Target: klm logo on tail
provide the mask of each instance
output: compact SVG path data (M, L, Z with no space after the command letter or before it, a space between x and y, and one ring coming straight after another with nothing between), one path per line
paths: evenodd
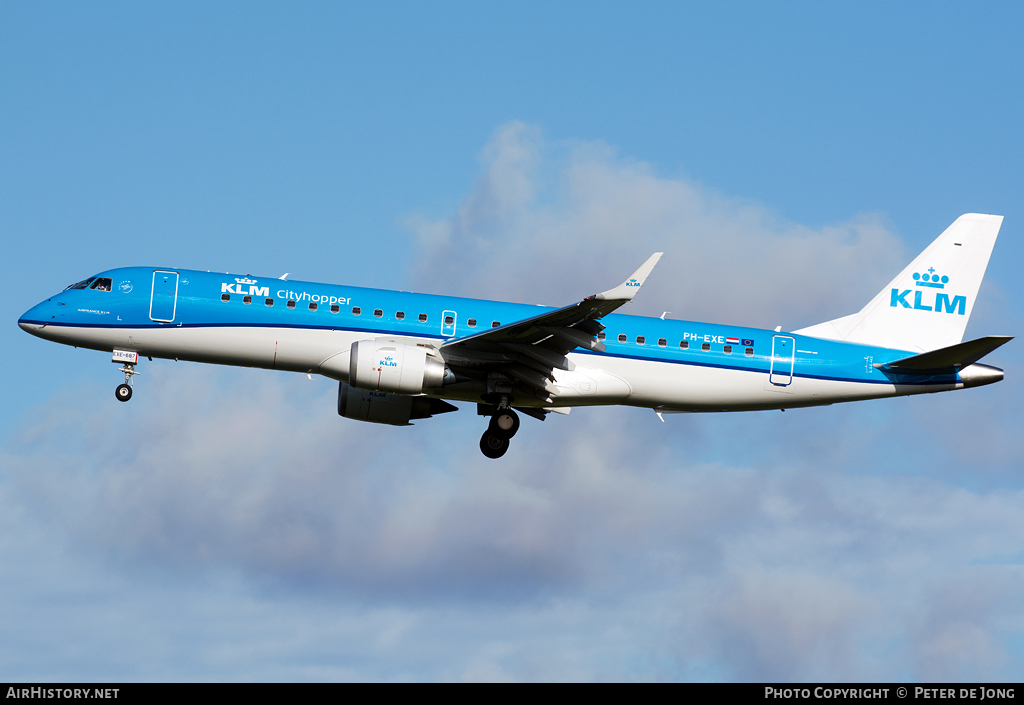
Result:
M951 299L946 293L936 292L930 306L923 299L927 291L920 289L902 291L895 287L891 291L891 307L912 308L916 310L941 312L961 315L965 315L966 305L966 297L962 295L955 296ZM927 289L944 289L949 280L948 276L935 274L934 268L929 268L928 273L914 273L915 286ZM913 305L905 298L913 291Z

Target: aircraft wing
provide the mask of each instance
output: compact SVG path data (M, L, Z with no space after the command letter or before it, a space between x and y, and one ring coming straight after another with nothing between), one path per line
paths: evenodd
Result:
M533 389L536 396L547 400L554 392L552 370L556 368L571 371L575 365L564 356L578 347L601 351L606 347L597 337L604 327L599 320L633 298L662 255L656 252L628 279L617 287L588 297L577 303L530 318L450 341L441 346L440 351L449 366L471 376L494 372Z

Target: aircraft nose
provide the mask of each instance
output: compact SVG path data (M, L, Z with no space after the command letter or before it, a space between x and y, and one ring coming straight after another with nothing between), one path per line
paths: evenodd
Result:
M51 320L57 316L56 311L50 311L52 305L49 299L38 304L24 313L19 319L18 324L21 329L32 334L37 334Z

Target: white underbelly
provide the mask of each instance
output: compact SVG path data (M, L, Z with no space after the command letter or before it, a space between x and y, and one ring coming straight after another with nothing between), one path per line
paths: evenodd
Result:
M118 348L138 351L140 355L208 363L310 372L318 372L321 362L348 350L353 342L365 338L366 334L339 330L259 327L228 327L216 326L192 327L178 326L131 328L117 328L50 326L35 334L54 341L82 347L104 350Z
M718 411L827 404L842 401L893 396L896 392L894 385L818 379L794 376L786 386L771 384L767 372L607 357L597 361L603 371L623 379L632 391L621 403L647 407L701 411ZM593 366L595 361L593 356L581 356Z

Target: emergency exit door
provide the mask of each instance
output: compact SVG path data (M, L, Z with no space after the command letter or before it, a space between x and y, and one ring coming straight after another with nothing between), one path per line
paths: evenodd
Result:
M176 312L176 300L178 285L178 273L158 270L153 272L153 278L151 295L150 318L155 321L162 322L173 322Z
M445 338L455 337L457 312L453 311L447 310L442 312L442 320L441 333Z

